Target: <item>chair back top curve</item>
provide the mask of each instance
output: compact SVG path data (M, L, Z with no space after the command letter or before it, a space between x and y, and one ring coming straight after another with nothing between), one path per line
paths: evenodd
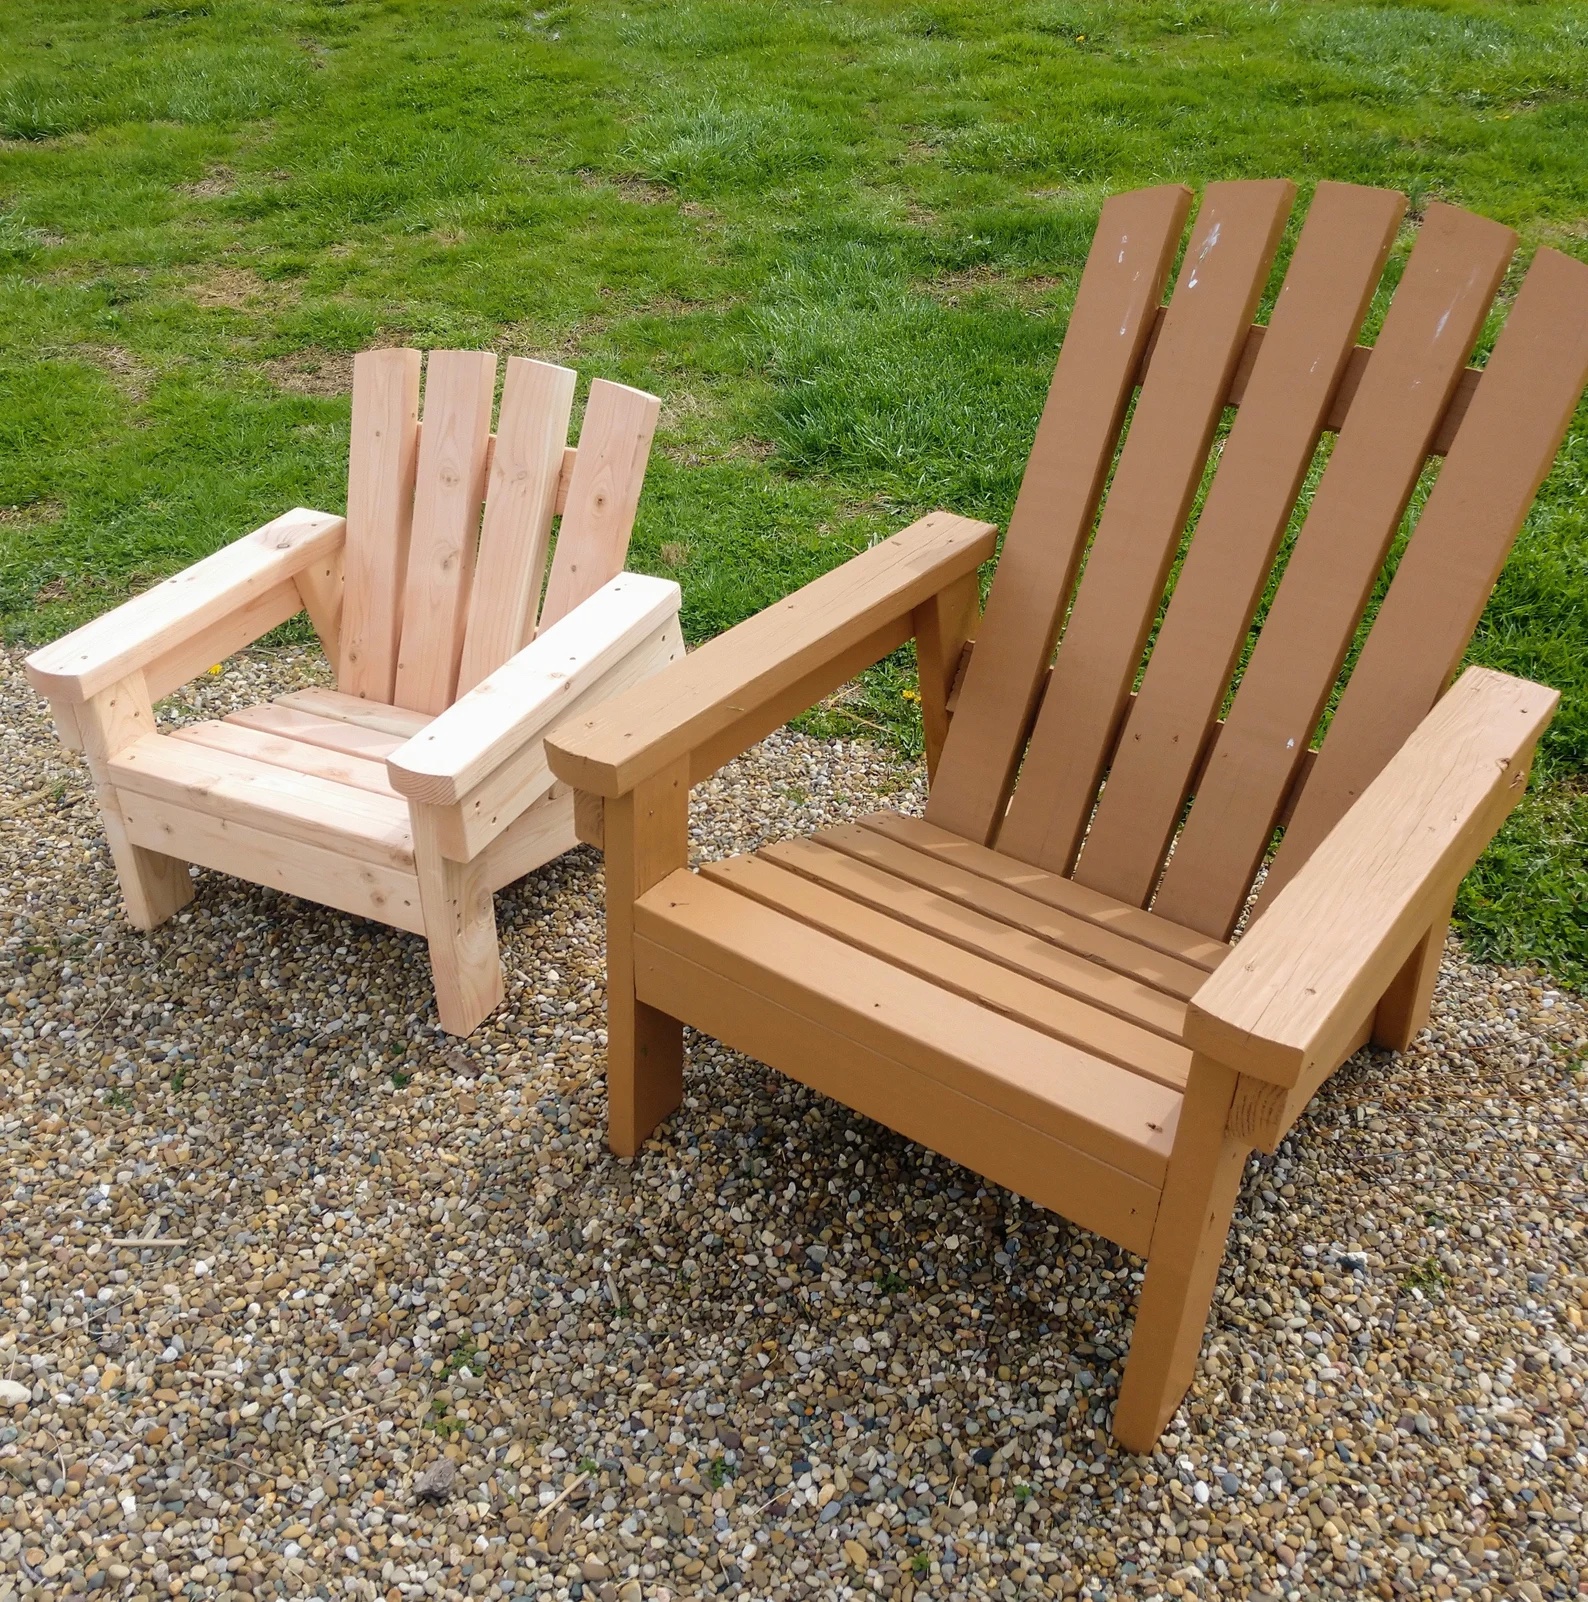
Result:
M1182 252L1191 192L1175 185L1120 194L1105 204L927 802L932 823L1221 940L1232 936L1280 827L1261 898L1290 878L1450 684L1515 537L1560 445L1588 377L1588 265L1549 249L1538 250L1481 371L1467 366L1518 243L1510 228L1441 203L1428 206L1371 348L1356 344L1406 210L1400 193L1325 181L1316 186L1266 326L1254 324L1296 196L1287 180L1210 183ZM1395 538L1420 479L1433 478L1404 548ZM1178 255L1174 294L1159 305Z
M436 715L623 569L659 409L657 397L597 378L591 385L577 451L566 444L577 375L569 368L512 356L506 362L496 432L491 428L498 360L492 352L395 348L367 351L355 357L339 684L344 693Z

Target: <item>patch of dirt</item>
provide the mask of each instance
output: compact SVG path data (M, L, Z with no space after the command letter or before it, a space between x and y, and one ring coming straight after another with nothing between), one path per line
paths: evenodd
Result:
M151 383L156 375L156 369L140 357L122 347L113 345L81 344L73 348L72 354L78 359L89 363L110 374L124 394L133 401L140 401L146 397Z
M957 306L961 299L982 291L997 290L1006 298L1024 306L1036 305L1062 283L1060 278L1048 275L1008 276L985 263L959 272L942 275L927 282L925 287L928 294L950 306Z
M194 198L205 199L221 197L235 193L237 187L234 172L226 165L217 165L208 172L205 177L194 183L176 186L177 192Z
M609 175L581 169L578 176L582 187L595 191L612 191L629 202L645 205L662 204L676 199L676 195L667 185L628 174Z
M64 504L53 500L37 500L31 502L7 505L0 505L0 527L30 527L50 523L64 516Z
M326 397L351 393L354 357L350 352L334 352L310 346L264 362L264 371L278 387L296 393Z
M253 269L223 265L215 269L209 277L192 285L189 294L196 304L207 309L250 310L261 305L295 298L296 291L289 286L266 283Z

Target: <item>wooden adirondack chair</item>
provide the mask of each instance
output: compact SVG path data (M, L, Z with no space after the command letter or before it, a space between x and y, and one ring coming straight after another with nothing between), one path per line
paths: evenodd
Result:
M26 671L51 704L62 740L86 754L131 922L153 929L192 898L191 861L428 937L442 1027L464 1035L502 999L492 893L574 845L573 796L548 772L542 735L556 718L634 684L681 654L677 584L622 572L658 411L655 397L598 379L592 385L577 451L566 445L576 374L566 367L509 359L496 434L490 432L497 359L491 352L434 351L426 364L424 424L419 423L420 351L389 348L356 357L347 518L295 509L30 657ZM150 704L305 608L337 673L338 688L296 691L217 720L159 732ZM554 515L562 515L547 577Z
M1533 747L1558 698L1552 690L1475 668L1447 690L1505 555L1562 437L1588 372L1588 265L1540 250L1482 374L1464 368L1517 241L1504 226L1431 205L1373 349L1354 345L1406 203L1398 193L1320 184L1268 326L1250 325L1295 196L1287 181L1209 185L1167 309L1158 306L1192 198L1177 186L1120 195L1105 206L979 631L977 568L995 549L991 526L936 512L548 738L551 769L587 797L580 817L604 836L608 897L610 1137L629 1154L681 1100L681 1019L1147 1258L1148 1269L1113 1429L1133 1449L1151 1446L1191 1381L1241 1174L1253 1146L1272 1151L1328 1075L1366 1040L1401 1049L1423 1024L1456 885L1522 792ZM687 792L727 760L913 635L933 780L925 820L887 814L686 872ZM1416 481L1431 454L1445 460L1318 750L1309 749ZM1220 715L1298 494L1325 429L1338 435L1228 710ZM1224 408L1237 408L1138 690L1138 671ZM1277 827L1284 830L1249 928L1230 945Z

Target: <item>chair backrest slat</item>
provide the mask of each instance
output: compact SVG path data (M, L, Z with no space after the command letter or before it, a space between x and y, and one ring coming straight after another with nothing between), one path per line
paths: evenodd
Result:
M998 563L977 648L966 671L929 797L927 816L936 825L986 845L997 832L1047 673L1057 630L1092 523L1154 317L1182 232L1191 197L1185 187L1170 185L1114 196L1105 203L1079 290Z
M556 622L622 571L661 404L654 395L597 378L591 385L574 466L538 625L541 630Z
M478 543L496 370L494 352L432 351L427 362L423 433L419 454L394 703L415 711L439 714L454 698Z
M1199 754L1218 714L1328 413L1405 208L1404 196L1387 190L1323 182L1318 186L1204 504L1138 693L1130 707L1074 874L1078 883L1141 906L1151 895L1193 779Z
M1287 180L1209 184L1103 510L1010 806L996 843L1001 851L1057 873L1070 872L1203 471L1214 431L1296 191Z
M1162 916L1222 939L1233 931L1304 752L1311 741L1437 429L1515 246L1516 235L1497 223L1438 204L1430 207L1356 397L1346 419L1165 871L1153 908Z
M490 456L487 494L456 694L463 695L515 654L534 632L577 377L572 369L517 357L507 361L494 449Z
M349 469L343 609L337 674L339 687L348 694L389 704L393 695L417 461L421 353L414 349L379 349L355 356Z
M1357 796L1369 785L1448 687L1537 489L1549 470L1588 378L1588 265L1546 248L1539 252L1513 304L1475 395L1364 644L1263 887L1259 907L1298 869Z

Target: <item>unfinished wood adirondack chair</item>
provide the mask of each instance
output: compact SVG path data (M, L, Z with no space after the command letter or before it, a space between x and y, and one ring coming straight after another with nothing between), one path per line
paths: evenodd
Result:
M1105 206L979 631L977 567L994 553L993 528L939 511L548 737L552 770L599 808L608 877L610 1142L630 1153L681 1100L681 1019L1147 1258L1148 1268L1113 1428L1130 1448L1149 1448L1190 1384L1240 1179L1251 1148L1273 1149L1329 1074L1366 1040L1403 1048L1424 1022L1456 885L1522 792L1532 750L1558 699L1552 690L1475 668L1446 689L1588 374L1588 265L1540 250L1482 374L1464 368L1517 241L1502 225L1431 205L1372 350L1354 345L1406 204L1398 193L1320 184L1269 325L1251 326L1295 193L1286 181L1209 186L1166 310L1158 306L1192 198L1177 186L1120 195ZM727 760L913 635L933 782L924 820L887 813L686 872L687 792ZM1309 749L1419 473L1438 454L1445 460L1320 747ZM1338 436L1226 715L1220 715L1294 504L1325 429ZM1139 688L1137 673L1223 410L1238 407ZM1229 945L1277 827L1284 831L1249 928Z
M497 359L491 352L432 351L426 364L424 422L419 420L421 352L388 348L356 357L347 518L297 508L32 656L29 679L50 700L63 741L86 754L131 922L152 929L192 898L191 861L428 937L442 1027L464 1035L502 999L492 893L575 845L572 793L554 783L541 742L551 722L641 680L681 654L677 584L622 572L658 411L655 397L598 379L592 385L577 450L566 446L576 373L538 361L508 359L496 434L490 432ZM298 690L215 721L158 731L151 704L306 607L337 676L338 689ZM548 577L545 569L555 515L562 514Z

